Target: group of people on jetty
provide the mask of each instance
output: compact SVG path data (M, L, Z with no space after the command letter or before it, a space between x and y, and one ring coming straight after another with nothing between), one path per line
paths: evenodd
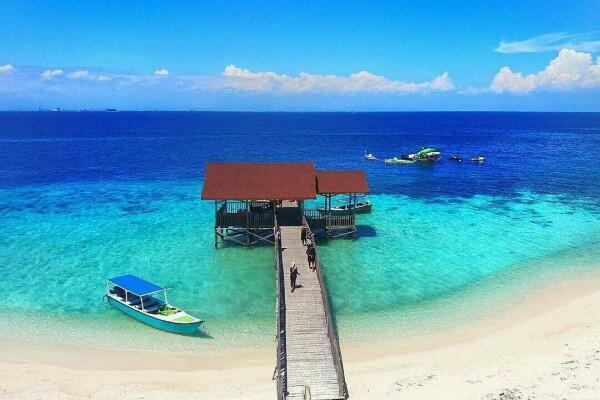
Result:
M308 266L311 271L316 272L316 250L314 245L315 239L313 234L309 232L306 226L302 226L301 233L301 238L302 244L306 247L306 251L308 262ZM295 260L290 267L290 276L291 292L293 293L298 286L297 283L297 278L300 274L296 265ZM276 238L278 242L279 248L281 248L281 232L278 230L276 233Z

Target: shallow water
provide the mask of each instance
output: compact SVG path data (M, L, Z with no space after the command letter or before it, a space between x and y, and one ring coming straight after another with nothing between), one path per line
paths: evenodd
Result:
M197 350L235 345L264 345L274 340L274 259L270 247L244 248L230 246L213 250L213 203L198 200L205 160L295 160L311 153L320 168L366 168L374 204L373 213L359 216L359 239L321 242L319 248L337 321L344 337L360 337L368 322L369 329L397 327L399 335L417 334L474 317L494 308L496 300L544 279L565 279L587 269L595 271L600 250L600 168L592 162L600 147L600 116L588 113L578 118L560 114L522 116L518 114L442 114L254 114L140 113L92 114L0 113L0 160L0 197L0 289L4 296L0 337L137 348L152 348L176 350ZM101 302L106 278L131 272L170 288L170 301L206 319L206 336L195 338L180 337L146 328ZM380 162L366 163L360 159L365 146L378 155L410 151L418 144L439 146L444 153L485 154L490 158L482 165L444 160L432 166L387 166ZM576 160L565 160L562 155L576 152L582 147L588 149ZM265 141L271 144L272 158L263 153Z

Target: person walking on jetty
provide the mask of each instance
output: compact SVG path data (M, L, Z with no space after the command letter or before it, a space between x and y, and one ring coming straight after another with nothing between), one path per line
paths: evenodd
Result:
M293 293L297 285L296 284L297 277L299 274L295 261L293 261L291 266L290 269L290 274L291 292Z
M314 239L314 235L313 237L312 233L308 233L304 242L306 246L310 248L312 245L313 247Z
M279 227L278 226L275 233L275 237L277 241L278 247L278 248L282 250L281 243L281 231Z
M301 239L302 243L305 247L306 244L307 232L306 226L303 225L301 229Z
M308 265L309 267L313 272L316 271L316 251L314 246L309 246L306 251L308 258Z

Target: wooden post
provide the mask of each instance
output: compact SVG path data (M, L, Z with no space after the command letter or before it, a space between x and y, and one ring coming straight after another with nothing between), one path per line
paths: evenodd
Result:
M216 250L218 247L218 235L217 230L219 229L218 225L218 203L216 199L215 202L215 220L214 235L214 239L215 241L214 244Z
M249 200L246 200L246 231L247 239L246 241L247 245L250 245L250 222L249 224L250 218L250 214L249 216L250 210L250 204Z

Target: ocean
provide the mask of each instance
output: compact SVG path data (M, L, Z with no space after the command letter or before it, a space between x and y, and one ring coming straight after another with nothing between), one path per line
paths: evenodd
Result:
M498 305L541 284L600 271L600 113L231 113L207 112L0 112L0 291L2 295L0 338L127 348L198 351L223 347L271 345L275 331L274 259L271 247L213 247L214 204L199 200L206 161L313 161L319 169L365 169L374 206L372 213L359 216L358 238L321 241L319 250L341 339L372 337L375 330L394 337L423 334L497 311ZM206 320L206 335L188 338L157 331L140 324L102 302L106 278L130 272L170 288L170 301ZM426 145L440 148L444 159L432 165L390 165L363 160L365 149L381 159L413 152ZM469 157L486 155L485 164L468 162ZM454 153L466 157L461 164L447 159Z

